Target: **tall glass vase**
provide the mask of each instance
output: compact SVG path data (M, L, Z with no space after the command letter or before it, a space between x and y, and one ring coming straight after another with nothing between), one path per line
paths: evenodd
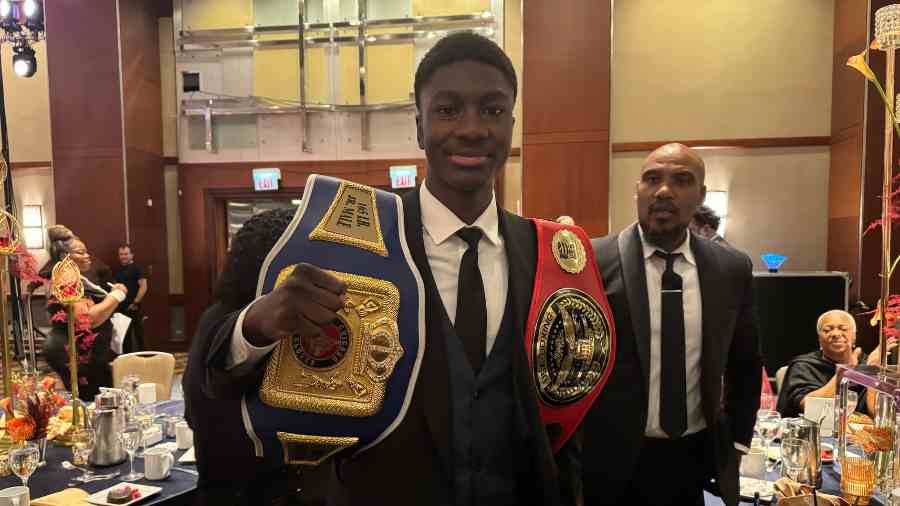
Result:
M838 398L835 406L838 443L837 455L841 474L841 491L851 504L865 505L873 495L879 492L889 492L900 477L894 464L895 449L898 445L896 420L900 403L900 375L897 371L876 366L858 366L854 368L838 365ZM849 394L853 385L863 386L875 395L873 424L857 423L851 419L852 412L848 410Z

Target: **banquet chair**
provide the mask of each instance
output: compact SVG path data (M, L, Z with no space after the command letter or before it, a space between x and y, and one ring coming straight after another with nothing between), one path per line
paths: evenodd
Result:
M780 393L788 368L787 366L783 366L778 369L777 370L775 375L776 379L776 393Z
M120 355L112 362L113 382L114 386L120 387L124 377L131 374L137 375L142 383L155 383L157 401L168 400L170 399L175 370L176 359L171 353L144 351Z

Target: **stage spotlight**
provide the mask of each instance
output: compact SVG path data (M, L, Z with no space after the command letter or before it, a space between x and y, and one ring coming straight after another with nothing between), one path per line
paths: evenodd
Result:
M10 0L0 0L0 19L5 20L11 17L12 11L12 4Z
M33 31L43 31L44 27L44 21L42 0L26 0L23 4L23 12L26 18L25 23L28 28Z
M37 67L37 62L34 50L28 46L20 46L14 48L13 65L14 71L18 76L28 78L32 77L36 73Z

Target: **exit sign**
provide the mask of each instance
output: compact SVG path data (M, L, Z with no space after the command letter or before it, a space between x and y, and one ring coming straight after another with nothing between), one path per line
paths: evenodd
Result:
M407 166L390 166L390 172L391 186L393 189L414 188L416 184L417 168L414 164Z
M279 168L259 168L252 171L254 187L254 190L259 191L275 191L279 189L279 184L281 177L281 173Z

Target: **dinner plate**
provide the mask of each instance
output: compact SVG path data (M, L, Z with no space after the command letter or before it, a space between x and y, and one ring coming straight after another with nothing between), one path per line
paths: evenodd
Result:
M759 493L761 502L768 503L772 501L774 494L774 482L766 480L761 480L742 476L740 479L740 494L742 498L752 501L756 492Z
M84 499L87 503L103 506L126 506L134 504L160 492L163 488L132 483L126 483L131 487L136 488L140 492L141 496L126 503L122 503L116 504L107 502L107 496L110 490L117 488L126 484L125 482L121 482L116 485L93 494Z

